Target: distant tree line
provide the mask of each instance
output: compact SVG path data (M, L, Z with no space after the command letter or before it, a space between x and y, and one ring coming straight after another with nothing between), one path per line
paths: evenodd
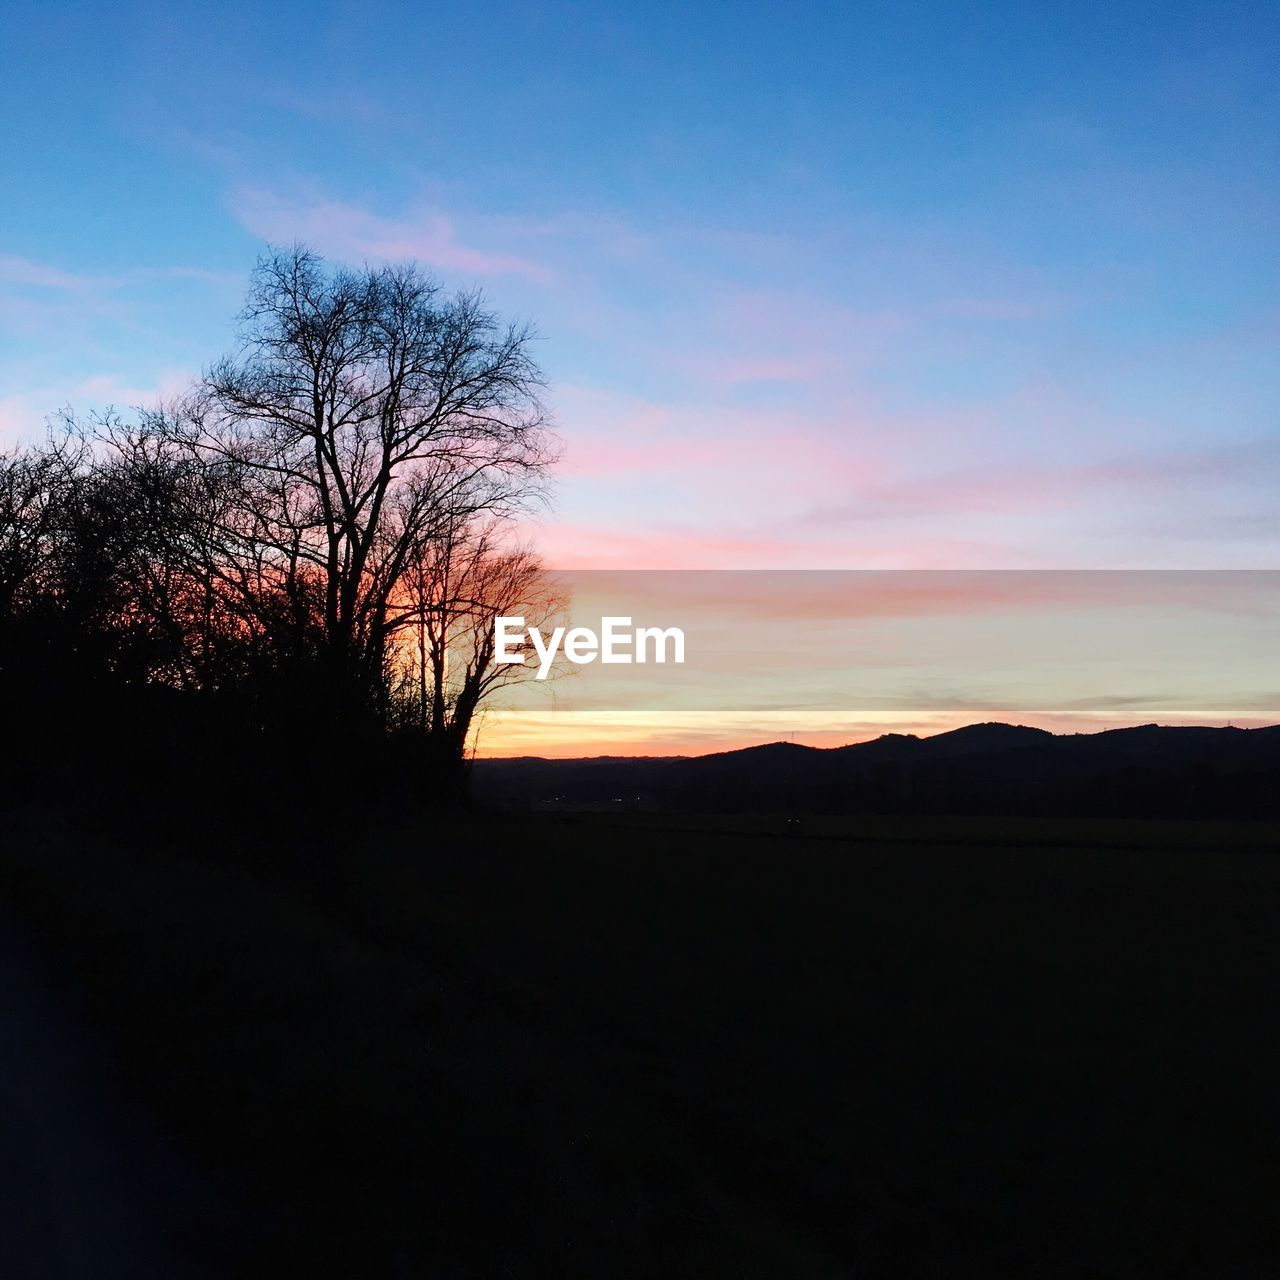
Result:
M524 668L492 664L493 617L501 612L547 617L558 608L535 554L510 540L511 520L541 499L553 452L528 328L502 322L475 293L450 294L413 264L335 271L302 247L268 252L257 264L240 324L238 352L212 365L186 396L125 418L110 410L83 421L66 414L45 444L0 454L0 707L11 730L70 759L85 739L106 756L114 739L141 753L180 723L217 738L221 750L307 757L339 787L368 773L368 762L395 740L427 771L448 772L461 763L484 696Z

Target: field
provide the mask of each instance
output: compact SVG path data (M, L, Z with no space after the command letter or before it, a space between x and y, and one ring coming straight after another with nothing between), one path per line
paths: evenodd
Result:
M218 1242L218 1275L286 1265L315 1275L506 1276L1262 1276L1280 1265L1280 1038L1274 1006L1280 983L1280 844L1274 827L870 821L863 825L559 815L422 822L309 837L265 860L173 831L147 847L16 814L1 870L11 911L56 955L111 1046L110 1078L155 1116L177 1155L232 1208Z

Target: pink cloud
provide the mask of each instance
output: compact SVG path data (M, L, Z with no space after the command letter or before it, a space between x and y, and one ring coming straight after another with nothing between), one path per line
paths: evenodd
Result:
M851 375L893 359L905 342L918 344L925 333L943 331L950 322L1022 322L1063 306L1062 298L1043 296L959 296L919 302L895 308L861 309L801 290L731 288L720 293L706 320L701 350L666 353L670 364L714 386L739 386L773 381L812 385L833 375Z
M526 529L546 564L558 569L657 569L754 567L778 555L779 543L772 538L685 528L660 527L631 530L604 523L557 521Z
M38 263L17 255L0 255L0 282L15 285L50 289L75 291L116 287L120 281L103 277L92 277L69 272L47 264Z
M113 374L97 374L84 379L72 391L72 401L82 401L95 407L113 406L117 407L147 405L177 396L190 388L195 376L190 370L170 369L158 371L151 385L142 385L128 382Z
M752 527L721 521L714 527L669 521L638 527L602 520L550 519L521 526L515 534L532 542L547 565L563 570L798 569L952 569L998 563L1011 567L1038 567L1031 551L1012 552L999 543L943 534L906 537L888 530L855 542L844 537L781 531L761 520Z
M1076 507L1107 491L1145 489L1160 492L1184 483L1202 484L1209 476L1221 480L1256 473L1259 468L1280 469L1280 448L1267 441L1230 448L1118 457L1075 464L1053 459L941 472L917 478L891 480L870 485L853 495L848 503L811 510L803 520L812 525L845 524L897 512L945 510L952 513L1007 513Z
M683 473L673 462L706 471L699 480L704 493L727 493L736 481L754 477L765 480L772 496L784 489L811 493L818 482L844 486L887 474L887 459L868 456L863 438L867 430L859 407L841 403L821 415L798 407L743 406L710 400L661 402L592 387L561 384L551 393L561 431L567 441L564 474L601 476L613 474L621 478L635 471L657 471L677 482Z
M27 395L11 395L0 399L0 449L11 447L20 440L31 438L34 429L40 425L41 418L34 410Z
M765 382L808 382L838 366L835 358L828 356L728 356L709 355L682 360L678 362L705 381L726 386L736 386Z
M653 443L590 439L574 441L568 445L557 469L557 475L567 479L644 474L666 475L674 469L714 467L722 457L722 447L716 442L685 438Z
M812 410L805 403L742 406L707 395L700 401L653 401L588 387L561 385L552 392L566 446L558 504L565 518L538 533L549 556L561 565L655 567L1035 568L1115 565L1120 554L1131 567L1170 563L1170 553L1134 552L1133 529L1210 477L1232 491L1251 477L1280 469L1280 451L1266 441L1208 450L1151 441L1149 423L1107 418L1034 387L992 404L950 411L901 412L836 396ZM1063 458L1058 426L1091 414L1092 456ZM1221 520L1199 503L1197 517L1221 532ZM1189 552L1180 544L1172 563L1187 564ZM971 444L976 439L989 442L976 459ZM990 441L1003 442L994 457Z
M69 405L79 413L114 407L122 411L179 395L190 386L194 376L190 370L169 369L159 371L150 385L141 385L111 373L96 374L82 379L72 386L36 388L0 399L0 448L10 447L21 441L32 442L41 438L51 418L61 406Z
M415 259L444 270L479 276L512 274L539 281L547 281L552 274L547 267L526 258L477 248L460 241L452 219L438 210L427 210L407 218L388 218L352 204L320 198L289 200L263 188L242 188L232 195L233 213L252 234L274 242L306 241L335 256L380 259Z

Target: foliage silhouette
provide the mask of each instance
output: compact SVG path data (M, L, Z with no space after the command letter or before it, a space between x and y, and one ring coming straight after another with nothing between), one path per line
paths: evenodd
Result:
M214 363L188 394L126 419L111 409L83 420L66 413L43 445L0 456L0 702L25 739L11 743L10 785L30 784L50 761L89 766L104 792L122 784L144 757L151 780L197 767L221 768L228 786L310 779L326 787L325 805L400 776L409 760L456 784L480 701L521 668L495 667L482 631L497 609L513 602L534 613L552 610L535 554L510 540L511 519L543 499L554 452L528 327L501 322L476 293L449 294L414 264L331 270L311 250L299 246L266 252L253 272L235 353Z

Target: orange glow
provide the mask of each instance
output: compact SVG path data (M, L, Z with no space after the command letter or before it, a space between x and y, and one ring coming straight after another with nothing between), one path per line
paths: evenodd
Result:
M661 713L562 712L551 714L493 712L474 738L476 758L535 756L550 758L584 758L607 755L644 757L710 754L784 740L819 748L837 747L891 733L931 736L978 722L996 721L1042 728L1058 734L1091 733L1130 726L1136 722L1132 714L1111 716L1028 713L1008 706L941 714L923 710L889 719L770 714L739 718L715 712ZM1275 722L1273 717L1237 717L1225 712L1217 716L1160 715L1154 718L1164 725L1234 725L1241 728L1259 728Z

